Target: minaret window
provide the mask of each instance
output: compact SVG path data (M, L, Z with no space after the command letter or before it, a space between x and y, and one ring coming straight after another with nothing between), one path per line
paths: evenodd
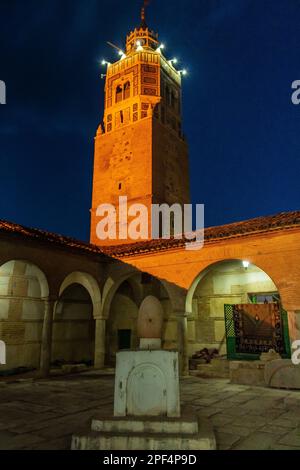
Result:
M124 88L124 100L128 99L129 97L130 99L130 91L131 85L130 87L130 83L129 81L125 83Z
M122 101L123 90L121 86L119 86L121 85L117 86L116 91L116 100L115 98L116 103L118 103Z
M170 105L171 97L171 93L169 88L167 85L166 90L166 101L168 106Z
M171 96L171 107L174 109L178 108L177 107L177 99L175 94L176 93L172 91Z

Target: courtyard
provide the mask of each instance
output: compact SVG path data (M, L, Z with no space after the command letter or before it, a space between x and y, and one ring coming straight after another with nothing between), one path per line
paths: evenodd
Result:
M112 416L113 408L114 378L112 374L104 375L100 372L90 371L79 374L42 380L35 380L31 378L13 379L0 383L0 450L70 450L72 434L89 429L92 416ZM197 377L188 377L181 380L181 402L183 406L191 407L205 419L212 421L216 435L218 450L300 450L300 392L230 384L227 379L205 379Z

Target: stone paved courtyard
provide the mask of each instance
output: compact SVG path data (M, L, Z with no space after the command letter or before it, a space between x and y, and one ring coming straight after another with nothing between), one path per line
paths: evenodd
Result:
M8 383L0 382L0 450L27 449L57 450L70 449L71 434L89 428L92 416L112 413L114 377L91 373L46 380L33 381L27 380ZM225 379L203 379L190 377L182 380L181 400L183 404L191 406L204 417L209 418L215 427L218 449L231 449L287 449L300 450L300 392L277 390L231 384Z

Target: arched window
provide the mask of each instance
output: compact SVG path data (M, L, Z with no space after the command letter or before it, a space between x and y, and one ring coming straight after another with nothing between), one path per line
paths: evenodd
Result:
M122 101L122 98L123 90L121 85L119 85L118 87L117 85L116 92L116 97L115 102L118 103Z
M171 94L171 107L176 110L177 108L177 97L174 91L172 91Z
M128 99L129 97L130 99L130 88L131 86L129 81L125 83L124 88L124 100Z
M170 104L171 93L169 88L167 85L166 90L166 101L168 107Z

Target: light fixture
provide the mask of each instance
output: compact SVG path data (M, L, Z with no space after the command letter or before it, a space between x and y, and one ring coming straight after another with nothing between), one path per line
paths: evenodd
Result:
M172 64L177 64L178 63L178 59L176 58L172 58L174 59L169 60L169 62L172 66Z
M122 61L125 57L126 59L126 54L121 50L119 50L118 53L121 58Z
M137 41L136 43L137 47L137 51L143 51L143 47L141 41Z
M247 269L248 269L248 268L250 264L250 262L245 260L242 262L244 268Z
M156 49L156 53L157 52L161 53L161 49L162 50L166 47L164 46L166 45L162 44Z
M111 63L103 59L101 63L103 64L101 65L105 65L110 66L111 64Z
M186 69L184 69L179 71L178 72L178 73L184 76L186 76L188 73Z

